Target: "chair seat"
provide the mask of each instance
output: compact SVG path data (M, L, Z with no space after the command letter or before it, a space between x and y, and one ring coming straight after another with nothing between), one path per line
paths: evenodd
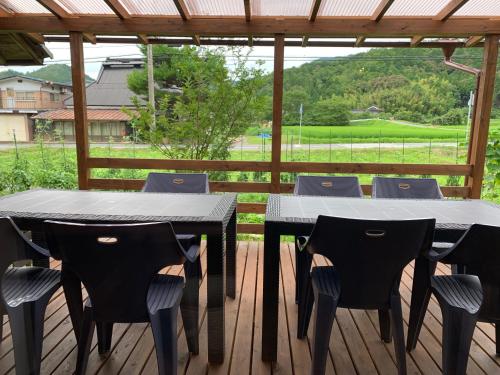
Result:
M150 285L147 297L147 306L150 313L154 315L157 311L173 307L178 303L182 296L184 285L184 278L179 276L163 275L156 275Z
M181 245L186 251L188 255L192 258L194 258L198 253L199 255L199 249L201 240L201 236L190 234L182 234L180 235L176 235L177 240L178 240Z
M454 243L446 242L434 242L433 241L431 250L429 252L429 256L432 260L432 258L439 259L441 258L443 253L447 252L449 249L455 245Z
M478 277L473 275L452 275L448 276L433 276L431 280L431 286L433 291L437 296L441 303L445 302L448 306L466 310L469 314L474 314L478 312L481 306L483 297L481 285Z
M10 307L16 307L23 303L37 301L47 293L55 291L60 285L60 271L41 267L14 267L9 269L5 272L2 284L2 290L5 303Z
M336 299L340 296L340 285L338 281L338 276L336 272L334 267L330 266L324 266L322 267L314 267L311 272L312 283L317 290L319 294L330 296Z

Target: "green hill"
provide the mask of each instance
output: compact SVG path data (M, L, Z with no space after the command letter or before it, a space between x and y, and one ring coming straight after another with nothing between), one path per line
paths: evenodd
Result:
M435 122L447 116L460 116L464 117L471 90L475 89L475 78L469 74L450 69L444 65L442 52L438 49L373 49L367 52L329 59L319 59L284 71L284 123L295 124L299 122L299 109L301 102L304 107L304 121L308 123L319 117L313 114L328 107L333 108L340 102L350 110L362 110L374 105L382 109L386 114L403 120L423 122ZM457 49L453 58L457 62L478 67L482 64L482 49L478 48ZM268 84L264 93L270 96L272 92L272 73L268 78ZM500 108L500 90L496 91L495 106ZM500 87L500 80L497 80L497 87Z
M51 65L48 65L34 71L26 73L22 73L11 69L4 71L0 72L0 78L2 78L14 75L22 75L30 77L37 78L49 81L63 83L71 83L71 69L68 65L64 64L55 64ZM94 81L90 76L86 76L86 82L90 83Z

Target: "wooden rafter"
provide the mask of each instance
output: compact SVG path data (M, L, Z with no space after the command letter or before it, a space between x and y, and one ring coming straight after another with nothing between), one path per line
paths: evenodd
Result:
M95 34L89 33L83 33L83 37L84 41L92 44L96 44L97 43L97 39Z
M250 22L252 17L251 10L251 5L250 0L244 0L245 18L247 22Z
M302 41L301 45L302 47L306 47L308 43L309 38L308 36L304 36L302 37Z
M379 22L383 17L390 7L393 4L394 0L381 0L380 3L375 10L371 17L371 21Z
M69 13L60 5L54 0L36 0L53 14L59 18L68 18L73 17L75 16Z
M351 37L358 35L364 35L371 38L384 37L410 37L417 35L440 37L467 37L474 35L500 34L500 24L497 20L454 17L445 22L435 22L428 18L416 18L408 19L392 17L387 17L377 23L366 19L339 19L334 21L320 17L313 23L305 19L291 18L278 22L272 17L254 17L250 23L238 18L194 18L187 22L179 18L143 17L133 17L125 22L115 17L100 17L81 15L73 18L61 19L51 16L36 16L36 23L33 16L16 15L15 17L0 17L0 30L20 32L39 32L45 34L66 34L70 31L90 32L99 35L131 35L135 36L141 32L153 36L191 37L197 35L220 37L246 37L250 35L257 37L269 37L277 33L293 36L298 35L306 35L312 38L324 37L331 38Z
M32 40L37 43L40 44L44 43L45 41L45 39L43 35L38 33L27 33L26 35Z
M127 19L131 17L131 15L129 12L121 2L120 0L104 0L106 3L120 19Z
M314 22L316 19L321 4L321 0L314 0L311 8L309 16L309 20L310 22Z
M25 37L20 34L15 33L11 33L11 37L19 47L27 52L33 59L37 64L43 64L43 57L42 57L37 54L29 43L25 38Z
M466 47L471 47L475 46L479 43L481 42L484 37L485 36L472 36L466 41L465 46Z
M0 17L9 17L13 16L13 12L7 7L2 4L0 4Z
M149 40L147 35L145 34L138 34L137 37L139 40L141 44L149 44Z
M423 41L425 37L423 36L417 35L412 37L410 43L411 47L415 47Z
M190 14L184 0L173 0L177 8L179 13L183 20L190 20L191 18Z
M450 17L464 5L469 0L450 0L448 4L434 17L434 20L444 21L448 19Z
M356 38L355 45L357 47L359 47L365 42L366 38L365 36L359 36Z

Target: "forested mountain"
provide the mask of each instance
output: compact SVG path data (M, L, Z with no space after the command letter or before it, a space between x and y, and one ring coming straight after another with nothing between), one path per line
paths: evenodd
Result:
M49 81L61 83L71 83L71 69L68 65L64 64L51 64L53 65L48 65L34 71L26 73L22 73L11 69L4 71L0 71L0 78L16 75L22 75L30 77L37 78ZM86 83L94 82L92 78L86 75Z
M358 109L362 110L374 105L382 109L386 114L400 119L425 122L438 122L444 117L465 113L470 93L475 87L475 77L469 74L451 69L444 65L442 52L438 49L392 49L373 49L367 52L338 58L317 60L294 68L286 69L284 73L284 121L289 124L298 123L300 103L304 106L304 122L314 122L326 108L330 107L332 113L339 105L350 110ZM482 58L482 48L470 48L456 50L453 60L464 64L480 67ZM266 87L266 95L272 95L272 73ZM500 106L500 90L496 90L495 105ZM500 84L497 79L497 88Z

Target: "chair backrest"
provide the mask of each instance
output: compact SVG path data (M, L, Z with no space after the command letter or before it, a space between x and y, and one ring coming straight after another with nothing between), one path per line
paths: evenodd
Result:
M324 216L319 216L310 237L307 248L309 252L323 255L331 261L338 273L340 282L340 298L339 305L343 307L375 309L387 307L392 293L397 292L402 272L405 266L421 253L430 249L436 219L426 219L395 221L361 220Z
M363 197L363 193L357 177L353 176L298 176L296 180L294 191L294 195L326 196L345 197Z
M372 184L372 198L419 199L443 199L443 195L436 180L435 179L405 178L374 177Z
M480 314L480 319L491 320L500 320L500 226L494 226L474 224L470 228L461 238L456 244L454 249L445 259L446 263L465 265L466 273L479 276L483 290L483 302Z
M171 224L167 222L139 224L82 224L45 221L45 232L50 252L53 256L62 260L62 268L76 275L86 288L92 304L94 317L98 321L125 322L143 322L148 321L146 301L148 288L153 277L163 268L170 265L183 264L185 259L184 252L177 240Z
M18 228L10 218L6 217L0 217L0 296L2 289L2 282L3 276L8 267L17 261L31 259L37 250L35 249L39 247L31 243ZM0 316L5 313L3 304L0 302Z
M209 193L209 188L208 175L204 173L149 173L142 191L145 192L181 193Z

